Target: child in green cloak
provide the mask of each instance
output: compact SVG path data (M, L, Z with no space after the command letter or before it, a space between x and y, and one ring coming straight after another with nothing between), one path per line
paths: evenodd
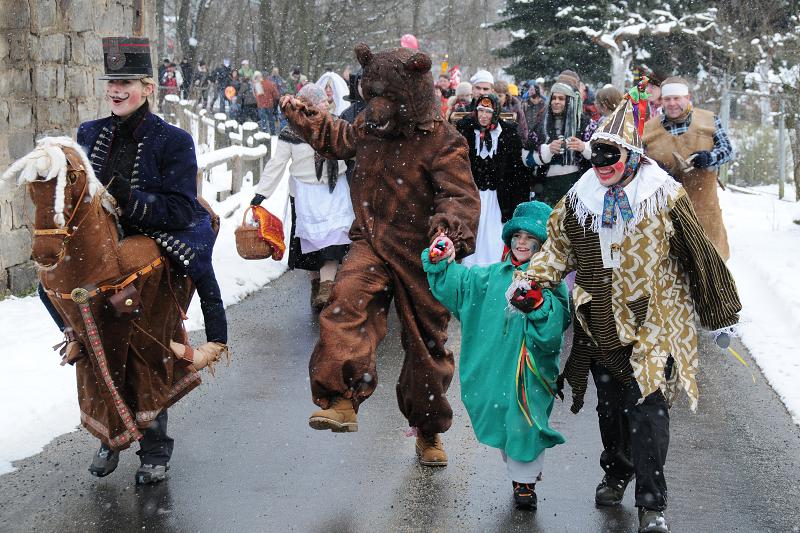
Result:
M517 287L511 299L506 294L516 270L525 270L532 255L539 250L547 237L546 226L552 208L541 202L534 201L520 204L503 228L502 239L510 250L503 261L484 267L469 268L454 262L454 247L445 234L435 237L432 246L422 252L423 264L433 295L461 321L462 340L459 368L463 402L469 414L476 437L482 443L500 450L511 477L516 507L536 509L535 483L541 479L544 451L565 441L562 435L550 427L548 421L554 402L563 332L570 324L568 293L563 283L552 290L531 286Z

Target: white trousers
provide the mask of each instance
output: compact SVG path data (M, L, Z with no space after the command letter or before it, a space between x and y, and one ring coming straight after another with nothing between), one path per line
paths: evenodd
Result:
M542 479L542 475L545 451L543 451L535 460L528 462L522 462L509 458L501 449L501 455L503 460L506 465L510 479L519 483L535 483Z

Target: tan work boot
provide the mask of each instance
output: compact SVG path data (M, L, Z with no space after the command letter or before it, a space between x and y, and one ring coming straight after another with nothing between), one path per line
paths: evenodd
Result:
M444 448L439 434L435 434L429 438L421 435L417 436L415 448L420 464L424 466L430 466L434 467L443 466L447 466L448 462L448 458Z
M321 281L319 286L319 290L316 297L312 303L312 307L313 307L315 311L320 312L328 303L330 299L334 283L334 281L330 280Z
M352 401L343 397L338 397L331 402L330 408L316 411L309 417L309 426L314 429L319 430L330 430L334 432L358 432L357 414L354 409Z

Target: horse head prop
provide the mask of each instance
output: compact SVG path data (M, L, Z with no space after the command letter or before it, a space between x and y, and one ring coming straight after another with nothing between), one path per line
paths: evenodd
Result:
M200 383L198 360L177 358L170 347L171 342L187 343L182 321L193 291L192 283L184 273L172 269L153 240L144 235L132 235L121 239L113 200L96 176L83 150L68 137L42 138L31 153L14 163L1 177L7 181L18 175L18 185L25 185L34 207L32 257L38 266L40 283L51 304L64 323L65 331L73 334L71 342L80 343L79 356L69 362L76 366L82 425L113 449L123 449L137 440L160 412L177 401Z
M91 215L88 225L94 233L100 229L97 220L114 216L114 201L96 177L88 160L81 148L68 137L56 137L41 139L33 151L13 164L3 175L3 180L9 180L18 174L18 185L25 184L35 209L32 249L32 258L41 269L53 269L72 258L67 253L70 242ZM117 241L117 235L104 235L105 240Z

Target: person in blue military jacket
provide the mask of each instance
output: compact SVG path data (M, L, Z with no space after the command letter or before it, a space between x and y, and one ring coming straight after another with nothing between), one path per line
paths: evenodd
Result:
M120 225L124 235L144 234L154 239L168 258L192 279L196 287L205 321L207 342L196 349L194 355L195 367L200 368L217 359L227 348L227 322L219 288L211 262L213 245L216 238L208 211L198 202L196 187L197 164L193 140L188 133L167 123L149 111L148 97L154 93L156 85L152 77L149 42L146 38L103 38L105 75L99 78L107 81L106 94L112 114L107 118L81 123L77 133L77 141L86 152L96 175L116 201ZM141 440L139 453L142 465L136 475L136 483L153 483L164 480L174 441L166 435L167 411L163 410ZM101 478L113 472L118 463L119 453L102 444L88 471ZM63 331L65 325L45 296L43 301ZM171 346L178 356L183 356L187 347L173 342Z

